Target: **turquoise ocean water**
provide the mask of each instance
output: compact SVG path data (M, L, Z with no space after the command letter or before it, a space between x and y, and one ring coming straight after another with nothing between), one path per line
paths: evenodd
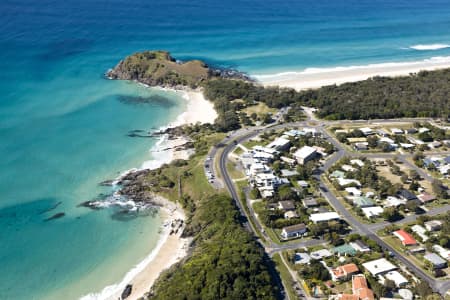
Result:
M421 1L415 0L384 1L376 0L324 1L258 1L254 0L238 1L168 1L80 0L56 1L4 0L0 3L0 264L0 299L75 299L120 281L131 268L148 255L157 242L161 220L157 217L143 217L125 221L114 218L112 210L92 211L76 206L110 190L98 186L98 182L115 177L121 172L155 158L149 151L158 140L127 137L127 131L138 129L148 130L169 124L184 110L185 101L175 94L147 89L132 83L105 80L102 74L127 54L144 49L167 49L180 59L200 58L217 65L238 68L253 75L305 70L312 67L328 68L376 63L413 61L450 55L450 3L442 0ZM57 212L66 212L66 217L46 222L46 218ZM147 104L135 103L143 99Z

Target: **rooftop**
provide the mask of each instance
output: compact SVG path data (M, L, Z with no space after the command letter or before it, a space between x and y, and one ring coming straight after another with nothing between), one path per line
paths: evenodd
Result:
M367 262L362 264L365 269L374 276L388 272L396 269L398 268L386 259L385 258L381 258L376 260Z
M313 154L317 152L318 151L314 148L309 146L305 146L295 152L294 156L301 158L306 158Z
M403 230L398 230L393 232L393 234L401 240L402 244L406 246L411 245L416 245L417 243L417 242L412 235L407 232Z
M340 216L335 212L325 212L323 213L319 213L311 214L310 216L310 220L314 222L316 222L332 220L340 219Z

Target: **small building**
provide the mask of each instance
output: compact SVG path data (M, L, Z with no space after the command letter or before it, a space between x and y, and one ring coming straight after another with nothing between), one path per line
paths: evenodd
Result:
M353 295L357 295L358 296L358 300L373 300L375 299L374 294L372 290L368 288L368 285L365 276L362 274L352 275L352 289Z
M368 150L368 142L358 142L360 143L355 143L354 145L354 149L358 151L363 151Z
M298 182L297 180L297 184L302 188L307 188L309 187L309 183L307 181L303 180L299 180Z
M385 206L388 207L398 207L398 206L406 204L406 200L397 198L397 197L392 196L388 196L386 200L385 201Z
M438 141L432 141L434 142L430 142L428 145L428 147L433 148L438 148L442 146L442 143Z
M418 129L418 132L421 133L429 132L431 130L425 127L422 127Z
M353 248L357 251L360 252L369 252L371 251L370 247L366 245L363 241L359 240L354 241L356 242L351 242L350 245Z
M443 222L439 220L432 220L424 223L425 228L429 231L431 232L440 230L442 227Z
M433 244L432 249L436 252L443 258L447 260L450 260L450 250L446 249L439 245L434 245Z
M278 204L278 209L285 211L292 211L296 209L294 202L290 200L286 200L284 201L279 201Z
M390 271L383 275L383 277L386 279L393 281L398 288L403 287L407 285L409 283L407 279L401 274L397 271ZM384 280L382 280L383 282L384 284Z
M307 198L302 200L303 206L306 208L317 207L319 205L316 199L314 198Z
M362 167L364 166L364 162L362 160L358 159L353 159L349 161L351 162L350 163L353 165L357 165L358 167Z
M322 213L315 213L310 215L310 220L314 223L326 222L328 221L335 220L339 220L340 218L340 216L335 212L326 212Z
M392 134L395 135L400 135L404 133L401 129L397 128L392 128L391 131Z
M368 219L374 218L382 214L384 210L382 207L378 206L374 206L370 207L362 207L361 209L365 215Z
M295 152L294 155L294 156L299 164L304 164L316 158L317 158L318 154L316 149L312 147L306 146L303 147Z
M266 146L268 148L274 149L278 151L283 151L289 148L290 144L290 140L287 139L282 137L279 137L277 138Z
M430 194L425 192L424 192L417 196L417 198L424 204L434 201L435 199L436 201L436 196Z
M371 128L365 127L361 128L358 129L366 136L373 135L374 133L374 132Z
M359 186L357 187L361 186L361 184L358 180L354 179L337 178L337 181L340 186L346 186L350 185Z
M307 253L303 253L299 252L300 253L295 253L294 260L295 264L309 264L311 260L311 256Z
M405 134L414 134L418 132L419 131L415 128L409 128L404 130Z
M397 269L398 268L386 259L384 258L383 258L375 260L371 261L362 264L365 269L373 276L376 277L376 276L381 274L381 275L386 273Z
M280 159L282 161L286 163L291 166L294 166L295 165L297 161L296 160L285 156L281 156Z
M285 227L282 229L281 236L285 239L287 239L295 237L299 237L303 235L307 230L307 228L305 224L301 223L302 224L298 224L290 226Z
M343 170L346 172L352 172L356 170L355 168L349 165L342 165L341 169L342 167L342 171Z
M337 170L335 171L330 174L330 177L335 178L345 178L345 173L343 171Z
M390 134L386 131L382 129L378 129L376 132L379 136L384 137L390 136L388 135Z
M330 272L333 281L343 281L348 280L352 277L351 276L359 272L359 268L354 263L350 263L330 270Z
M412 235L403 230L396 230L398 231L394 231L393 234L394 235L398 238L399 238L403 246L412 246L417 245L417 242Z
M356 196L361 196L362 193L361 190L355 187L346 187L345 190L349 195Z
M408 190L404 189L401 189L397 194L400 198L405 200L408 201L417 200L417 198L413 193Z
M292 211L287 211L284 213L284 217L285 219L289 219L298 218L299 217L297 213L297 212L290 210Z
M367 138L363 137L351 137L347 138L347 141L352 144L357 143L367 142Z
M318 260L320 260L320 259L332 256L332 253L327 249L323 249L315 251L314 251L310 253L311 258Z
M429 238L426 234L427 230L423 227L420 225L416 225L418 224L411 226L411 230L419 236L422 240L422 242L426 242Z
M447 261L442 258L436 254L434 253L429 253L425 255L424 254L424 259L432 264L434 269L442 269L447 267Z
M284 177L290 177L298 175L298 172L296 170L282 169L281 172L281 176Z
M331 252L336 255L341 256L352 256L356 255L357 251L349 244L345 244L338 246L331 249Z
M375 205L374 204L371 199L368 198L363 196L357 196L359 197L354 197L352 201L355 206L363 208L367 207L371 207Z

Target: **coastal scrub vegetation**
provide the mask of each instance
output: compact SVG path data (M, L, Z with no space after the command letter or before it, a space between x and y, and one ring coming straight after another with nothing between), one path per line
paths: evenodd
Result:
M267 266L267 260L261 247L253 238L239 223L239 214L231 199L227 196L221 195L214 195L200 201L198 208L188 230L194 237L195 244L194 253L183 263L176 265L162 275L153 288L150 299L277 299L277 292L272 282Z
M279 109L285 107L290 107L286 115L287 122L299 120L298 112L302 111L301 106L308 106L318 108L316 113L318 117L332 120L351 119L365 119L415 117L439 117L448 118L450 114L449 96L450 92L450 69L431 71L422 71L418 73L400 77L374 77L363 81L327 86L321 88L302 91L297 91L291 88L269 87L264 87L253 82L244 74L236 71L216 69L210 67L202 61L196 60L185 62L175 61L167 51L147 51L131 55L123 60L113 69L106 74L111 78L116 79L136 80L151 86L180 87L186 86L192 88L203 87L205 97L213 102L219 115L215 123L216 130L224 132L251 125L255 122L258 116L245 113L247 107L264 103L271 109ZM270 113L259 119L263 123L269 123L273 121Z

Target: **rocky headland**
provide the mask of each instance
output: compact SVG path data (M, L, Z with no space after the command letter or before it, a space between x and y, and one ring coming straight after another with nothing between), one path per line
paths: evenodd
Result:
M187 87L192 88L198 88L204 81L216 78L220 78L239 79L249 81L251 80L249 76L241 72L231 69L211 67L201 60L192 60L184 62L174 59L168 51L146 51L133 54L120 61L115 67L107 72L106 76L111 79L134 80L147 85L168 88L182 89Z

